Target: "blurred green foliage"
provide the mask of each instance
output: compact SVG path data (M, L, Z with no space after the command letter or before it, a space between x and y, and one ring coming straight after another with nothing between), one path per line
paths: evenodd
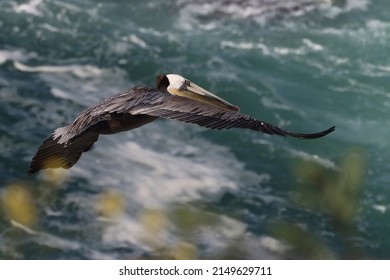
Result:
M344 251L340 253L332 252L321 237L310 232L308 230L291 223L281 223L273 226L271 231L275 237L287 243L292 246L294 254L285 256L289 258L320 259L347 258L345 259L358 258L364 258L363 254L358 247L354 245L353 239L357 236L356 222L359 216L360 206L360 201L365 173L365 166L366 158L363 150L355 148L346 151L337 168L327 168L314 162L306 161L301 161L296 164L293 169L296 176L300 184L296 194L291 200L299 207L310 211L322 213L325 217L333 231L340 239L340 246Z

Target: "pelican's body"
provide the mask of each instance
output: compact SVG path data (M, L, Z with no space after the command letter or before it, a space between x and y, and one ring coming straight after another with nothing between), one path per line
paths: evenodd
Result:
M157 77L157 89L145 87L135 87L124 91L104 100L92 107L84 111L69 125L56 129L52 135L42 143L32 160L29 171L30 175L42 169L51 168L70 168L78 161L82 153L88 151L97 140L100 134L112 134L133 129L141 126L160 118L172 119L184 122L193 123L212 129L246 128L267 133L306 139L319 138L333 131L335 127L313 134L303 134L290 132L240 113L238 107L233 105L180 76L173 74L161 75Z

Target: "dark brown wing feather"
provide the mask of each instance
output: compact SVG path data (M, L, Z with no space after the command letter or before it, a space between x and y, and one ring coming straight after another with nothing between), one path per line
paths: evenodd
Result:
M278 127L232 110L218 108L208 104L203 103L183 97L166 94L160 94L159 99L155 99L155 104L150 104L146 107L130 109L130 113L135 114L146 114L163 118L176 120L184 122L197 124L201 126L214 129L245 128L273 135L288 136L304 139L315 139L326 135L333 131L335 127L331 127L323 131L316 133L306 134L287 131Z
M28 174L31 175L37 172L42 169L51 168L65 168L67 169L73 166L79 159L82 153L88 151L98 139L99 133L92 131L88 131L82 133L71 141L67 143L58 143L58 140L53 139L53 135L46 139L41 145L32 160Z

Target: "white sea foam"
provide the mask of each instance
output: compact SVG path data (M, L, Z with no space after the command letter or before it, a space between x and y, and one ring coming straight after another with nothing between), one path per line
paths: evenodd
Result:
M312 10L324 5L331 5L331 0L314 1L306 0L282 1L275 0L257 1L234 1L230 0L206 1L191 1L181 0L177 2L184 7L181 10L180 21L181 25L187 29L193 28L195 22L203 24L205 24L196 19L199 18L210 18L219 19L222 15L230 20L235 20L252 19L260 23L262 23L268 19L280 14L288 16L300 16ZM213 23L212 22L207 24L209 25Z
M322 45L315 43L305 37L302 41L302 45L296 48L294 48L283 46L271 46L273 47L268 46L262 42L248 42L242 41L244 42L221 41L220 46L222 48L230 48L244 50L255 50L257 49L261 51L263 55L276 57L281 56L291 56L289 55L298 56L303 56L309 53L314 52L319 52L324 50L324 47Z
M237 190L239 183L238 179L243 177L243 174L239 175L239 173L247 173L241 164L235 161L232 155L220 148L208 147L211 144L200 142L203 147L186 147L185 143L176 143L185 151L193 150L196 156L192 157L179 156L169 153L169 147L164 151L157 151L146 148L135 142L128 141L114 147L110 147L104 152L106 158L105 162L112 166L117 166L110 172L110 176L106 176L102 173L97 183L102 186L123 186L127 189L128 187L132 198L138 203L142 202L146 206L161 206L167 203L191 201L212 196L219 195L222 191L233 190ZM257 180L262 181L261 177L257 175ZM207 149L206 153L203 148Z
M369 4L370 4L370 0L346 0L344 5L339 5L341 6L335 5L324 5L322 6L324 11L326 11L328 16L332 18L339 16L341 14L348 13L354 10L366 10Z
M117 68L109 69L100 68L92 65L45 65L31 66L14 60L14 65L19 71L37 73L50 87L53 95L57 97L74 101L85 106L89 106L104 98L114 94L128 87L130 85L125 82L125 72Z
M292 247L276 239L269 236L264 236L259 238L260 242L264 247L272 252L275 252L279 254L283 254L287 252Z
M25 53L24 51L20 50L1 50L0 48L0 65L6 62L7 61L24 61L30 58L32 58L36 57L36 54L32 53Z
M45 23L41 25L41 27L51 32L55 32L55 33L59 32L59 33L63 32L63 29L61 29L47 23Z
M288 248L280 242L270 237L264 237L260 239L248 232L246 224L222 214L217 214L200 210L192 209L189 206L186 211L193 212L192 214L196 216L201 216L205 218L196 225L196 230L189 235L182 235L183 228L171 221L162 228L152 232L139 220L135 217L123 216L107 227L103 234L102 239L107 246L127 246L149 252L153 252L161 248L171 250L179 244L184 243L197 249L202 248L206 248L205 254L209 256L222 256L229 252L229 244L235 243L242 245L242 258L271 259L277 258L277 255L285 252ZM162 219L169 218L170 213L175 209L156 209L154 210ZM208 226L210 220L214 221Z
M325 157L320 155L307 153L307 152L292 148L291 147L279 146L276 145L271 141L263 139L256 139L252 142L259 144L266 146L267 146L267 149L274 153L278 150L283 150L284 153L287 153L291 155L291 157L297 158L316 163L324 167L329 169L338 170L338 168L335 162Z
M107 260L109 259L113 259L113 256L103 253L97 250L93 249L89 246L77 240L72 240L68 239L48 233L39 231L34 237L37 243L48 248L52 248L59 249L69 252L70 251L74 251L78 255L82 255L86 258L91 259L103 259Z
M296 157L309 161L316 163L324 167L329 169L338 170L338 168L334 162L326 158L322 157L318 156L320 155L310 154L305 152L290 148L286 148L286 149L292 156Z
M61 66L47 65L31 66L21 63L17 61L14 61L14 65L18 70L26 72L36 72L55 73L59 73L70 72L76 76L80 78L84 78L93 76L97 76L101 75L102 71L100 68L94 66L88 65L71 65Z
M148 44L136 35L135 34L131 34L133 35L130 35L129 40L134 44L142 48L148 48Z
M177 27L186 30L197 30L201 29L208 30L213 30L217 29L221 21L227 20L228 22L246 20L250 20L262 25L279 16L286 18L291 17L299 17L316 10L321 10L326 15L333 18L341 14L347 13L356 10L365 10L370 3L370 0L347 0L342 4L336 4L331 0L288 0L284 1L276 0L253 1L249 0L245 1L241 0L237 1L231 0L202 1L176 0L181 8L179 14Z
M16 5L14 8L15 12L20 13L26 13L38 16L40 16L42 15L38 7L42 4L43 0L30 0L30 1L24 4Z
M70 240L65 238L53 235L49 233L37 230L34 230L30 228L15 221L11 220L11 224L16 227L22 230L26 233L31 235L34 240L41 245L50 248L60 249L66 251L75 251L79 254L84 254L85 257L92 259L112 259L112 256L102 253L96 250L92 249L78 241L74 240Z
M51 90L52 94L57 97L63 99L71 99L71 96L65 91L61 89L54 87L52 87Z
M322 45L315 43L307 38L304 38L302 41L304 44L312 50L315 51L323 51L324 49L324 47Z
M379 212L383 214L387 211L387 207L384 205L374 204L372 207Z
M243 50L247 50L258 49L265 55L273 55L273 51L265 44L260 42L255 43L251 42L239 42L225 41L221 41L220 46L222 48L230 48Z

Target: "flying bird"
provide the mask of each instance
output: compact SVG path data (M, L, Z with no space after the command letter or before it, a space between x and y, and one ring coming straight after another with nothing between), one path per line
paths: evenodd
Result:
M156 76L157 88L141 87L136 87L128 89L102 101L84 111L71 123L63 127L57 128L50 137L43 141L32 160L28 174L32 175L40 170L48 168L71 168L79 159L82 153L88 151L98 139L100 134L112 134L137 128L160 118L175 120L188 123L193 123L211 129L221 129L240 128L249 129L273 135L288 136L304 139L312 139L322 137L333 131L334 126L318 133L306 134L291 132L265 122L240 113L238 107L222 99L179 75L173 74Z

